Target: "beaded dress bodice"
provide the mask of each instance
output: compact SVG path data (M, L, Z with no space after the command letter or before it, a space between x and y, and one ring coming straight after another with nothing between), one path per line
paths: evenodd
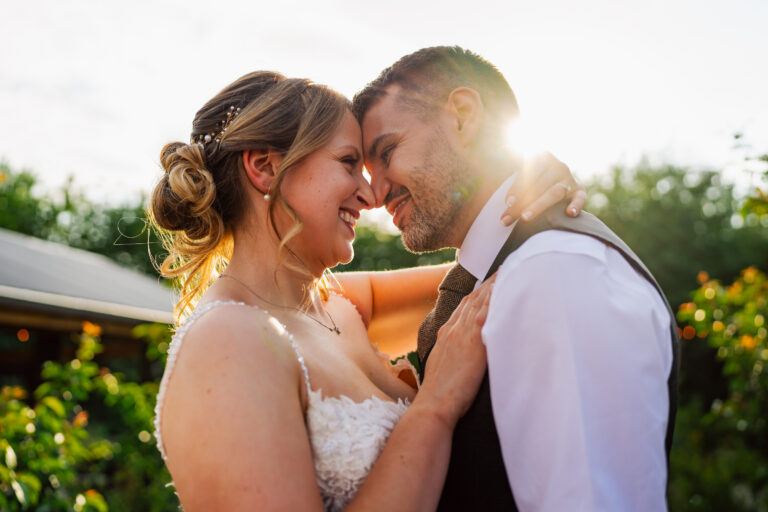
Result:
M390 433L409 405L408 400L388 401L372 396L358 403L345 396L323 398L321 389L312 390L306 364L292 335L286 331L286 335L295 353L303 373L308 399L305 420L310 441L317 482L326 510L335 512L343 509L360 488L382 450ZM240 302L228 301L216 301L197 308L176 332L170 345L166 366L158 394L155 412L155 435L161 456L166 460L161 434L161 420L163 399L183 342L184 334L195 321L215 307L225 305L235 305L254 308L268 315L267 311Z

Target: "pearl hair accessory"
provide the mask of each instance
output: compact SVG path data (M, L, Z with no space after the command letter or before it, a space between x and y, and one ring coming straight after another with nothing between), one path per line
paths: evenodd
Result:
M230 124L241 111L240 107L230 106L227 112L226 117L223 121L220 121L221 129L217 132L211 132L204 134L200 134L196 136L193 136L191 142L194 143L200 144L204 146L214 140L217 144L217 150L223 136Z

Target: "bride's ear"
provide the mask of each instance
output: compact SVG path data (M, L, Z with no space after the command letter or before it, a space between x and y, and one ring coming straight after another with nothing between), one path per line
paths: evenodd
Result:
M244 169L247 177L251 185L262 194L268 194L275 178L278 167L282 160L282 155L273 149L245 150L242 155Z

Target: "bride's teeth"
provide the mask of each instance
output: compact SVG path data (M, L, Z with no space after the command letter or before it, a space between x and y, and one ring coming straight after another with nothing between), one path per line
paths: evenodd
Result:
M353 215L348 212L344 211L340 211L339 216L343 221L350 224L354 226L356 224L356 220Z

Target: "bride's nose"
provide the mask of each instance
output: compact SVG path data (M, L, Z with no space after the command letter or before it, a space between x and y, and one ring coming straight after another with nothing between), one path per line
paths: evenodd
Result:
M376 200L371 186L365 178L361 176L358 189L356 192L356 198L360 204L362 209L370 209L375 207Z

